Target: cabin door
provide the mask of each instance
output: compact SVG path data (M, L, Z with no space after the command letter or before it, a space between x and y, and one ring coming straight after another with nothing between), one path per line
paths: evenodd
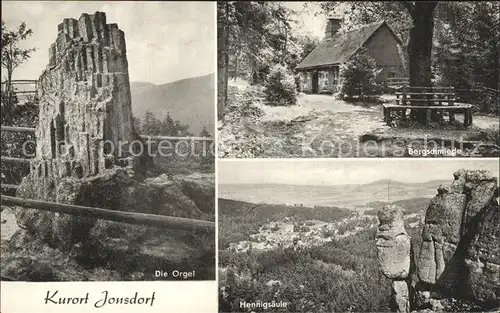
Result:
M318 84L319 77L319 73L318 71L314 71L313 73L312 71L312 93L319 93L319 82Z

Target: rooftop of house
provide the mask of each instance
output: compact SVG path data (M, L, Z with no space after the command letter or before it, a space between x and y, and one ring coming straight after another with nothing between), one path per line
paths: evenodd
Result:
M387 27L388 29L400 44L402 44L401 39L397 36L389 25L384 21L380 21L374 23L368 24L360 28L348 32L335 34L332 38L326 38L321 41L316 48L307 55L299 64L296 68L296 70L302 70L344 63L348 59L362 47L375 33L380 27Z

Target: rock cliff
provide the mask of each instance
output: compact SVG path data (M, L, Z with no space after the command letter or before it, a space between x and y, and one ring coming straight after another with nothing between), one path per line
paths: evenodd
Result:
M411 310L458 311L470 309L483 310L500 307L500 229L497 178L492 176L486 171L462 169L454 173L454 179L451 184L439 186L437 195L431 200L426 212L422 233L422 242L419 255L413 263L415 269L413 280L409 281L410 291L410 306L406 308L398 304L394 309L399 312L407 312ZM402 286L403 294L406 294L400 280L410 268L410 264L402 261L410 260L410 250L406 245L400 244L394 235L398 234L403 238L406 233L402 224L398 222L398 210L388 206L379 213L380 224L376 239L381 269L386 276Z

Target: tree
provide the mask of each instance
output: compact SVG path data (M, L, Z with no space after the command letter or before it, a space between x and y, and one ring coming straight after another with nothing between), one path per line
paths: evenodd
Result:
M224 2L217 2L218 54L218 118L222 119L228 98L228 86L230 67L234 79L243 69L247 74L245 78L255 85L264 83L271 67L278 63L286 66L291 70L300 60L300 52L291 31L291 26L294 22L293 17L295 12L278 2L252 1L244 1Z
M296 86L294 77L287 68L283 66L278 64L272 68L265 86L264 92L267 100L270 104L287 106L296 104L297 100Z
M7 75L6 89L7 91L7 103L5 103L4 113L10 118L10 111L12 105L11 101L12 91L12 78L14 70L30 58L32 53L37 49L35 48L24 49L19 47L19 43L33 34L32 30L26 27L26 23L22 22L15 31L8 30L3 19L1 22L2 31L1 48L1 60L2 68L6 69Z
M484 86L498 90L499 54L499 43L500 5L495 2L462 2L458 4L453 2L443 2L436 8L435 17L436 21L435 26L436 37L433 52L433 69L443 84L450 85L458 89L472 89Z
M199 136L202 137L211 137L211 135L208 131L206 127L203 127L202 131L201 131Z
M300 43L302 47L301 59L304 59L309 53L313 51L320 42L320 41L317 37L309 36L305 36L302 38L300 38Z
M408 44L409 70L410 86L419 86L424 87L431 86L431 80L432 76L431 67L431 59L432 43L434 28L434 10L439 2L435 1L414 2L404 1L403 3L412 19L413 24L410 33Z
M146 135L159 135L160 131L160 122L154 115L151 111L146 111L142 122L142 132Z
M342 85L341 90L341 94L348 99L353 99L355 96L358 100L362 100L367 96L374 96L377 92L377 85L375 81L376 77L380 71L377 67L375 60L368 55L366 49L361 49L357 53L350 58L344 65L341 70Z
M140 118L138 118L134 116L132 116L132 122L134 129L137 133L141 133L142 132L141 129L141 122Z
M175 136L178 135L176 130L175 129L175 123L170 114L171 113L167 113L166 117L164 119L161 123L161 133L164 135L171 135Z

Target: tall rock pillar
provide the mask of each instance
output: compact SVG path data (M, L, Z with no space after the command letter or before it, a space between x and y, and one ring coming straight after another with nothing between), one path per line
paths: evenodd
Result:
M137 161L147 156L135 157L129 146L140 137L134 131L132 120L131 97L125 39L124 32L118 28L117 24L107 24L105 13L97 12L91 15L83 13L79 19L66 18L58 25L56 41L49 48L49 63L39 79L39 123L36 130L37 147L36 156L30 164L30 173L23 181L17 195L21 197L62 203L100 206L105 204L103 199L109 196L109 192L96 185L97 178L106 175L106 169L115 166L136 170ZM31 229L50 242L64 243L61 233L68 235L68 243L73 242L69 233L75 236L74 240L78 241L93 224L93 220L78 217L31 210L19 209L16 216L18 222L27 229Z
M410 312L409 289L407 280L410 270L410 259L411 239L404 228L403 215L402 209L394 205L385 206L378 214L379 224L376 235L376 244L378 261L382 272L387 278L392 279L392 293L395 312Z

